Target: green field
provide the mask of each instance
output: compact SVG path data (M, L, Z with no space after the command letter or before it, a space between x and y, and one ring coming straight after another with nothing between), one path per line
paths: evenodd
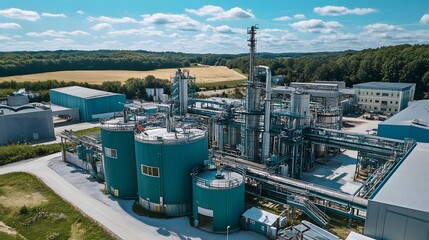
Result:
M98 225L62 199L50 189L36 178L29 174L25 173L10 173L12 174L0 175L0 239L4 240L15 239L64 239L77 240L86 239L90 240L97 239L115 239Z

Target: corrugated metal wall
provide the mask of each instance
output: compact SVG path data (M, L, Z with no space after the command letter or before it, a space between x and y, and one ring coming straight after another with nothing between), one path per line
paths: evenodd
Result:
M193 186L193 212L194 218L198 218L198 206L208 209L213 210L213 232L226 232L226 228L230 226L229 232L240 228L240 218L244 211L245 197L244 181L241 185L228 189L223 189L205 188L198 186L194 181Z
M116 189L118 194L117 196L121 198L137 198L137 173L135 156L134 131L124 131L106 130L102 128L101 132L104 160L105 173L107 189L108 192L114 195ZM105 153L105 147L117 150L117 154L116 158L107 156Z
M80 121L92 121L92 115L97 114L115 112L121 111L123 108L126 100L125 95L115 95L99 97L91 98L87 99L78 97L55 91L55 89L52 89L49 91L51 103L62 106L70 108L78 108L80 115Z
M191 207L192 203L192 178L190 174L192 170L196 165L201 164L208 158L208 140L207 136L189 143L171 144L162 144L161 142L145 143L137 141L135 147L136 152L137 172L139 197L150 202L159 204L162 196L165 205L176 205L177 208L167 215L180 215L188 213L192 211ZM142 164L152 167L159 167L159 177L149 176L142 174L141 167ZM184 207L187 212L182 212Z
M28 141L32 141L46 139L55 139L54 128L52 118L52 113L49 109L44 111L27 112L19 114L3 115L0 118L0 145L15 142Z

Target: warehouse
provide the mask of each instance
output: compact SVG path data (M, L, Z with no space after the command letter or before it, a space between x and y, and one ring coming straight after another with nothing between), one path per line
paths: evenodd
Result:
M126 100L125 95L113 93L87 88L75 86L53 89L49 91L51 103L65 107L72 108L79 108L80 120L83 121L92 121L102 117L104 115L108 115L112 113L117 112L122 110Z
M360 109L360 110L368 112L378 112L394 114L400 111L406 107L409 101L414 101L414 94L416 85L413 83L401 83L379 82L367 82L353 85Z
M390 239L394 240L411 239L429 239L429 196L426 191L429 180L429 176L427 173L429 169L429 160L427 156L429 152L429 144L425 143L418 143L411 153L391 173L384 184L380 186L378 191L373 194L369 200L365 225L365 235L377 239Z
M0 105L0 145L3 145L11 143L24 142L31 142L35 141L55 139L54 129L51 109L43 106L24 105L19 107L13 107L4 105Z
M382 137L394 138L399 139L411 138L419 142L429 142L429 100L421 100L419 101L411 102L407 108L383 122L378 125L378 135Z

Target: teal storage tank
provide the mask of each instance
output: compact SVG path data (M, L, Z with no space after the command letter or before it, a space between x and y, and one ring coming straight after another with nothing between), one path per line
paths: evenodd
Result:
M195 170L192 174L193 178L193 208L194 226L210 231L219 233L229 231L239 230L240 226L240 220L245 208L245 187L243 174L239 173L227 168L222 170L210 169L204 169L200 168Z
M138 189L137 188L137 175L135 155L134 132L135 126L133 122L128 123L124 123L120 120L111 120L103 123L101 126L101 134L103 153L104 170L106 182L106 187L108 192L113 195L120 198L137 198Z
M190 174L194 166L201 164L208 158L208 138L206 132L198 129L192 129L184 131L178 128L175 132L169 132L164 128L156 128L144 132L135 136L136 159L138 172L138 183L139 203L146 209L155 212L163 213L169 216L178 216L187 214L192 212L192 179Z

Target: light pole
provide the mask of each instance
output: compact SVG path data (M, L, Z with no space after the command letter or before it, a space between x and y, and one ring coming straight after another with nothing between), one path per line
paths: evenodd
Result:
M229 240L229 234L228 236L230 226L228 225L226 229L227 231L227 238L225 239Z

